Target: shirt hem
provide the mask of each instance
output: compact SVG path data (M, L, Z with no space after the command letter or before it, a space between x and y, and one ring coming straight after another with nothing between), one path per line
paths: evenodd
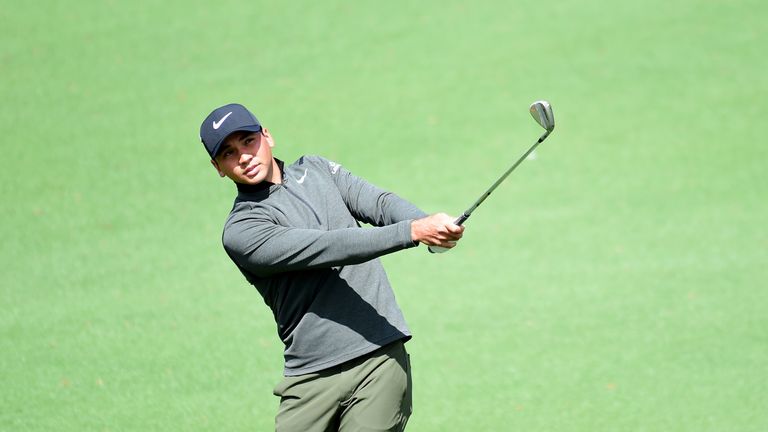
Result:
M412 338L411 333L399 332L388 337L370 344L360 349L341 357L317 365L299 368L297 369L284 367L283 375L287 377L292 376L297 376L320 372L358 358L371 353L389 344L399 340L406 342Z

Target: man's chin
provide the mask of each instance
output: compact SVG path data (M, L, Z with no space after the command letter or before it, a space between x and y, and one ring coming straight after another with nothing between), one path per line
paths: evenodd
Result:
M263 179L259 179L253 178L255 179L250 179L246 177L247 178L238 178L237 180L233 180L237 183L243 184L246 185L251 185L251 186L259 184L263 182Z
M234 181L236 183L247 185L255 185L263 182L265 180L260 176L251 177L245 176L239 176L235 177L230 177L230 179Z

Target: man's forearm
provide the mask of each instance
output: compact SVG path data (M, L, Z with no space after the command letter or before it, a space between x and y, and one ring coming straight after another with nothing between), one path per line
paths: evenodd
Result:
M225 232L223 240L225 248L230 256L242 267L255 274L261 276L282 272L356 264L393 252L413 246L411 221L402 221L398 223L378 228L348 228L329 231L291 228L274 225L264 225L241 229L236 226Z

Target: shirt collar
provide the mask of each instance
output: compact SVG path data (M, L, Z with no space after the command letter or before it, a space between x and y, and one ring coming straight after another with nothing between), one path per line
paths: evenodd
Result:
M252 185L237 183L235 183L237 187L238 192L238 196L258 194L268 190L276 184L268 181L263 181L259 183ZM280 171L281 180L285 178L284 167L284 162L276 158L275 159Z

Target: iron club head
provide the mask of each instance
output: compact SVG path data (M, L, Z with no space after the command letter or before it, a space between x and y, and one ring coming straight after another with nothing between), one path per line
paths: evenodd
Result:
M550 104L546 101L537 101L531 104L529 110L533 118L545 129L550 132L555 128L554 116Z

